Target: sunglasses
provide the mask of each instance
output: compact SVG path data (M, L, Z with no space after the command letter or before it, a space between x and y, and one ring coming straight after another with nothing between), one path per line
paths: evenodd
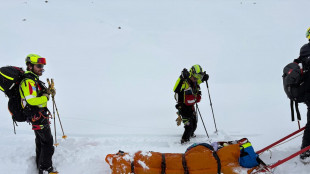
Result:
M42 64L36 64L34 65L38 68L44 68L44 65Z

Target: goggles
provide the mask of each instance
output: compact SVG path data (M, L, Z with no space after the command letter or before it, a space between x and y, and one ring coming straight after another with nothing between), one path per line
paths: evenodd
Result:
M44 65L42 64L36 64L34 65L38 68L44 68Z
M37 63L37 64L41 64L46 65L46 59L44 58L38 58Z

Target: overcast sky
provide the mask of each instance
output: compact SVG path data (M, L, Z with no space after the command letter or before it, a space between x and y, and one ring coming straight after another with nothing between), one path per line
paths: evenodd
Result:
M1 66L10 65L25 66L24 60L27 54L32 53L38 54L47 59L46 71L41 79L54 78L57 91L56 101L64 124L68 132L72 134L130 134L145 133L174 134L182 132L182 128L175 128L176 114L173 87L183 68L188 68L199 63L210 76L209 85L218 128L231 134L240 135L245 130L252 134L265 135L273 131L273 135L267 135L266 139L278 137L297 128L297 123L291 123L289 104L282 87L282 68L298 56L300 47L307 42L305 35L306 29L310 26L308 16L310 1L276 0L271 2L266 0L256 1L225 0L219 1L184 1L180 3L174 0L166 1L127 1L123 0L111 1L84 0L70 1L51 0L47 3L38 0L12 1L1 0L0 5L0 38ZM206 87L202 84L203 99L199 106L209 131L214 131L214 127ZM6 105L7 99L2 95L0 113L2 120L0 124L1 132L12 132L12 125ZM18 130L31 132L29 125L23 124ZM301 124L305 124L305 106L300 106L303 115ZM204 133L201 123L197 133ZM135 131L130 131L132 127L136 127Z

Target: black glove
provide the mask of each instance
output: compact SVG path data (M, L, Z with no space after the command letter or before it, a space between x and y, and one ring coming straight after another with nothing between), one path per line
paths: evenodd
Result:
M183 79L188 79L190 75L190 74L187 69L184 68L182 72L181 71L181 75L180 78Z
M209 75L208 74L207 75L205 71L202 79L202 82L207 81L209 79Z

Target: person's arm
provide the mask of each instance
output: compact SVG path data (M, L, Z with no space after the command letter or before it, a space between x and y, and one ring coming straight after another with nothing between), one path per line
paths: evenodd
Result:
M38 97L38 93L36 85L34 81L30 79L26 79L22 81L20 87L20 93L25 100L26 100L29 105L42 107L46 107L48 99L48 97L46 96L42 96Z

